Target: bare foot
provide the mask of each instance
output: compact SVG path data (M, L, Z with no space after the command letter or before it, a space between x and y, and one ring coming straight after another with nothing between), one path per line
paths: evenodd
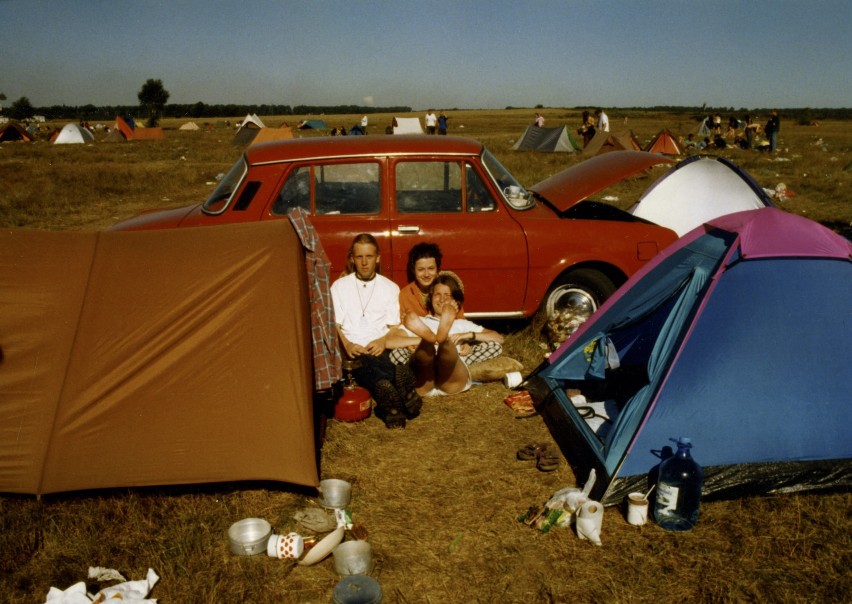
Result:
M403 319L404 326L410 331L425 341L432 343L436 343L436 336L426 325L419 316L412 312L408 312Z
M457 309L449 304L445 304L441 313L435 341L440 344L448 340L449 336L449 332L457 315Z

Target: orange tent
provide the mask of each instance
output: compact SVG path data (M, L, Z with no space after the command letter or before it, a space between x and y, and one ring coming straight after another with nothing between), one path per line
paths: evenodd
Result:
M123 118L117 115L115 124L126 140L149 140L164 139L163 129L159 127L143 128L130 124Z
M8 142L12 141L25 142L32 142L33 138L25 129L15 122L8 122L0 127L0 142Z
M646 147L645 151L667 155L677 156L683 153L681 147L676 138L669 130L664 128L652 139Z

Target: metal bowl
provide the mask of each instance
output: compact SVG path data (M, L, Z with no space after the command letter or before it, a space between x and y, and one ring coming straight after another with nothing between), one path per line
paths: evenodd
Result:
M228 532L230 547L231 552L238 555L254 555L266 552L267 544L269 538L272 533L272 527L266 520L259 518L246 518L231 525Z

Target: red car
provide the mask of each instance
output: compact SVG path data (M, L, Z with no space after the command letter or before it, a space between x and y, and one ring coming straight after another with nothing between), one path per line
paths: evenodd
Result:
M471 318L529 317L542 307L550 317L556 307L579 304L589 313L644 264L678 237L674 232L602 203L584 201L587 197L632 174L669 160L660 155L634 151L610 152L585 161L533 187L526 191L479 141L457 137L411 136L321 137L281 141L250 147L204 203L178 209L150 212L113 226L118 230L186 227L283 218L291 207L300 206L308 210L336 273L344 268L346 251L356 233L371 232L381 244L381 272L402 286L407 282L406 267L410 247L420 241L439 243L444 256L443 267L455 271L465 282L465 314Z

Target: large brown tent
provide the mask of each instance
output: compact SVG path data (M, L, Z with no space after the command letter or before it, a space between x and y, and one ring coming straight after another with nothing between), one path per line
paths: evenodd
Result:
M226 226L143 232L50 232L6 229L0 233L0 421L0 492L37 494L99 488L260 480L315 486L318 482L312 396L312 372L308 282L302 245L288 220Z
M263 128L258 131L257 132L250 144L253 145L274 141L288 139L293 139L293 134L292 129L288 126L283 126L279 128Z
M611 151L620 150L642 150L632 131L628 130L615 133L607 132L603 131L597 132L584 149L582 154L591 156Z

